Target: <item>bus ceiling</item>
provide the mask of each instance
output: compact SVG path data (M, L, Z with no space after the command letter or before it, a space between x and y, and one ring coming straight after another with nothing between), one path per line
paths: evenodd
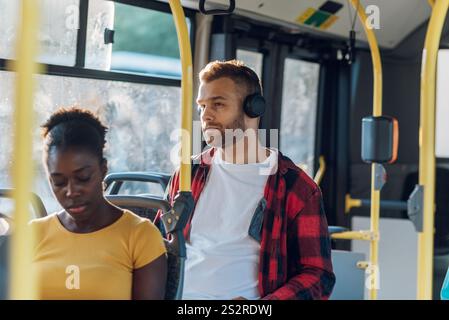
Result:
M267 0L240 1L236 0L234 13L243 16L264 22L268 22L284 26L293 32L305 32L318 35L344 39L348 38L355 12L347 0L336 0L332 1L320 0L279 0L275 1ZM431 8L427 1L419 0L397 0L393 1L375 0L361 0L359 4L365 8L369 23L375 30L379 45L383 49L393 49L430 18ZM220 10L225 11L231 8L233 0L206 0L206 10ZM199 11L199 0L182 0L183 6ZM366 37L358 21L356 25L357 39L367 43Z

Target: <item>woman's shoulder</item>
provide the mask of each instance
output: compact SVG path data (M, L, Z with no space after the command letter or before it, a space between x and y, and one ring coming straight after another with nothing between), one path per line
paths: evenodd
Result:
M124 210L125 220L131 229L130 246L133 262L134 269L138 269L146 265L166 252L166 250L162 235L157 227L147 218L143 218L128 210Z
M28 223L29 227L33 230L38 237L39 238L43 236L45 234L49 234L50 230L56 231L57 229L55 228L54 219L57 219L57 213L55 212L44 217L40 218L33 219Z
M150 219L144 218L127 209L123 209L124 220L125 220L128 225L135 226L139 225L143 223L151 223Z
M56 217L57 213L55 212L44 217L32 219L28 224L32 227L35 228L44 228L49 226Z
M150 230L150 232L159 231L157 228L149 219L141 217L133 212L125 209L123 214L125 215L123 220L128 228L135 232L141 232L146 230L146 231Z

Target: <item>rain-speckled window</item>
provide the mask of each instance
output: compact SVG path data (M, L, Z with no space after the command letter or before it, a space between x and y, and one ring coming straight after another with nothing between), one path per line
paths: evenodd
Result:
M88 18L86 40L86 59L85 64L86 68L102 70L110 70L111 60L112 44L105 44L104 37L105 28L113 30L114 20L114 2L101 0L97 0L95 1L90 1L89 4Z
M262 78L263 62L263 54L261 53L243 49L237 49L236 56L237 59L243 62L249 67L254 70L259 77L260 78Z
M71 66L75 64L77 37L79 25L79 0L38 0L40 11L40 24L38 36L40 51L37 61L43 63ZM15 59L15 50L19 27L20 7L20 1L16 0L0 0L0 58L5 59Z
M317 104L319 77L319 64L288 58L285 61L283 83L282 106L280 132L280 150L293 160L296 164L301 166L311 177L314 173L315 144Z
M35 111L35 129L33 145L33 154L36 165L35 185L33 189L43 200L46 207L49 212L56 210L59 206L54 199L49 187L44 169L41 162L42 152L42 142L38 125L42 124L59 106L70 106L75 105L95 111L110 129L107 136L106 156L108 160L109 172L124 171L152 171L170 173L175 169L175 165L170 161L170 152L177 141L170 141L172 132L180 126L180 99L181 91L179 87L172 87L86 79L43 75L36 76ZM9 173L12 151L12 135L13 125L12 118L14 87L14 73L8 72L0 72L0 82L2 86L0 93L0 131L5 134L0 135L0 187L11 187L11 178Z
M33 118L35 122L33 148L33 154L36 171L33 189L43 200L47 210L51 212L59 208L50 190L42 162L42 144L39 127L58 107L75 105L95 111L109 127L106 154L108 160L109 172L126 171L150 171L171 173L176 167L170 160L177 142L174 132L180 125L180 87L140 84L128 82L99 80L49 75L37 75ZM91 69L145 74L157 77L169 77L180 78L181 68L177 38L172 14L103 0L90 0L88 8L86 38L85 67ZM76 48L80 25L79 12L80 0L36 0L40 3L42 13L39 30L40 54L38 58L39 62L57 65L75 66ZM10 172L13 143L14 73L0 70L0 129L3 133L0 137L0 188L12 186ZM20 12L20 1L0 0L0 59L14 59ZM105 44L105 29L115 30L115 44ZM142 189L132 184L127 190L132 193ZM144 191L159 194L161 190L152 188ZM190 19L186 19L190 30ZM4 200L0 199L0 210ZM137 56L145 58L140 61Z
M176 30L172 14L140 7L103 0L98 0L89 5L86 50L86 68L150 75L157 77L181 78L181 64ZM105 44L104 34L106 28L114 30L114 43ZM190 19L186 18L189 32L190 30Z

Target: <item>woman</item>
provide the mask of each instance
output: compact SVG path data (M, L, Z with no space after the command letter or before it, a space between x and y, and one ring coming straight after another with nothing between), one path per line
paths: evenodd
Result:
M63 209L59 212L31 222L37 233L37 243L34 264L37 273L39 298L44 299L164 299L167 265L165 248L161 234L150 221L113 205L103 197L103 180L107 172L107 162L103 155L107 128L91 112L77 108L61 109L52 115L43 126L44 149L44 160L52 190Z

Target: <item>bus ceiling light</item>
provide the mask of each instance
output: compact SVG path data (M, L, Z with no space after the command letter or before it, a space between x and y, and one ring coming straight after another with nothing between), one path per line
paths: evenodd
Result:
M367 163L389 163L389 164L393 163L397 160L398 146L398 122L395 118L387 116L369 116L362 119L362 135L361 156L363 161Z
M228 15L233 13L235 9L235 0L231 0L229 1L229 5L227 9L212 9L206 10L205 5L206 7L206 0L199 0L199 10L202 14L207 15Z

